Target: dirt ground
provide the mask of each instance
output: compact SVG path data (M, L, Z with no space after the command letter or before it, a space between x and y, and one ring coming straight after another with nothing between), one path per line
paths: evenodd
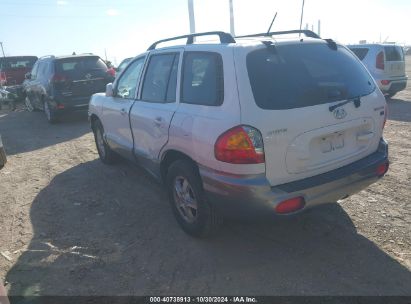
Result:
M228 222L217 237L206 240L197 240L185 235L176 224L161 186L142 170L126 162L113 166L105 166L99 161L86 116L73 116L56 125L49 125L42 112L30 113L21 108L16 111L0 110L0 130L10 161L0 173L0 278L11 295L201 295L227 294L266 295L411 295L411 80L408 88L389 101L389 120L385 130L385 136L390 145L391 168L386 177L376 184L344 201L317 208L295 217L273 222ZM408 75L411 75L411 57L408 57Z

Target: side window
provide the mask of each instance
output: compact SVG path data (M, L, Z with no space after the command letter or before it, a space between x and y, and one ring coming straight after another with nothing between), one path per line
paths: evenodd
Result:
M45 78L43 77L47 74L48 64L47 62L41 62L39 65L37 74L37 78Z
M31 80L35 80L37 76L38 66L39 68L39 62L37 61L33 67L31 73Z
M122 75L117 84L117 90L116 97L127 99L134 99L135 95L138 85L140 77L141 72L144 64L145 56L144 58L140 58L136 60L129 65L127 69Z
M224 88L223 67L221 55L209 52L187 52L184 56L182 90L182 95L181 102L185 103L212 106L218 106L222 104L224 97Z
M168 53L166 54L160 54L151 56L145 75L142 91L142 100L144 101L164 103L167 102L175 102L176 96L176 89L177 75L178 61L179 53Z

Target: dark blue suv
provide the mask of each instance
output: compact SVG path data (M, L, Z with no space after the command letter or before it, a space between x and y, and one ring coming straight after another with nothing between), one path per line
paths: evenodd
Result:
M52 56L41 57L35 64L30 73L26 73L26 79L24 83L24 90L26 94L26 106L29 111L42 110L45 112L47 119L50 123L55 123L64 113L76 111L87 111L90 97L95 93L104 92L106 84L113 81L113 77L107 73L108 67L100 57L92 54L81 54L83 55L62 56L58 57Z

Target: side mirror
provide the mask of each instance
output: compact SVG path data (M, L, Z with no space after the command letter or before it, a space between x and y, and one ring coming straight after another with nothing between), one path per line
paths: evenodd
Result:
M108 83L106 86L106 93L105 91L106 97L113 97L114 95L113 83Z
M31 73L29 72L25 74L25 79L30 80L31 78Z

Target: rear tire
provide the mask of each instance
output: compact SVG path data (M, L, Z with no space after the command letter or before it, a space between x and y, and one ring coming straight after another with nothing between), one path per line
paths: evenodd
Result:
M44 111L46 115L47 120L50 124L54 124L58 121L55 113L51 110L49 105L47 101L45 101L44 104Z
M166 181L166 186L169 199L175 218L183 230L188 234L195 237L207 237L216 233L219 229L223 222L223 218L207 200L202 187L202 183L197 169L193 163L187 160L176 160L168 169Z
M36 110L32 104L32 103L29 97L27 95L25 98L25 105L28 112L32 112Z
M93 123L93 130L96 146L99 156L100 159L104 164L111 165L115 163L117 159L117 155L111 149L106 142L104 138L104 129L100 121L96 119Z
M395 93L389 93L385 96L389 99L390 99L395 96L397 92L393 92Z

